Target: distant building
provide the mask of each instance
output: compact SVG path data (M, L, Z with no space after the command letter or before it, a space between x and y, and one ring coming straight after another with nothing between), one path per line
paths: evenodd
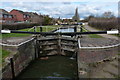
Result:
M67 22L68 23L72 22L72 19L68 18L64 18L63 21L63 22Z
M78 12L78 8L76 8L75 13L75 14L72 18L72 19L74 22L78 22L80 20Z
M0 22L1 24L4 23L2 24L7 23L14 23L16 20L16 16L11 14L5 10L4 9L0 9Z
M36 14L38 13L30 12L25 12L31 16L30 21L31 22L41 23L40 24L43 22L43 16L41 15Z
M15 15L18 22L29 22L29 21L31 17L28 13L18 10L14 9L11 11L10 10L10 14Z

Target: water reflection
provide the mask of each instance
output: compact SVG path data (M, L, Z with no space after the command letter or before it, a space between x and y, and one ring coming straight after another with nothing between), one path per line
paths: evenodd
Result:
M74 32L74 29L72 28L67 28L65 29L60 29L54 32Z

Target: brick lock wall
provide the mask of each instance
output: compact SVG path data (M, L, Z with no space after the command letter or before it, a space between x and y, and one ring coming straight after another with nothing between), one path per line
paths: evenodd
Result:
M14 66L15 76L19 75L22 70L26 68L31 61L34 60L34 54L35 54L34 50L35 52L34 47L34 40L32 40L28 42L17 47L14 47L15 51L16 51L14 55L13 54ZM7 65L2 68L2 78L5 79L11 79L12 77L11 66L9 62Z

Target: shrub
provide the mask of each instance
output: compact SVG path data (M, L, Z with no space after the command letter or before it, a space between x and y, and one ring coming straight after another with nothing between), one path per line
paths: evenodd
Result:
M105 30L118 29L120 26L118 26L118 19L116 18L91 18L88 23L90 26L100 29Z
M2 29L17 30L22 29L30 28L34 26L39 26L39 24L37 23L15 23L13 24L2 24Z

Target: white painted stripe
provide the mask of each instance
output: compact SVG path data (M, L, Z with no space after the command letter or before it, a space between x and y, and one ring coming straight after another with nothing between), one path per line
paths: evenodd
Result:
M28 30L29 31L30 31L35 28L33 27Z
M116 47L120 45L120 43L118 44L109 46L97 47L81 47L81 49L98 49L111 48Z
M120 32L117 30L115 31L107 31L107 34L118 34Z
M35 38L32 38L28 40L17 45L19 46L30 41L34 39Z
M35 38L32 38L28 40L17 45L8 44L0 43L0 45L5 46L12 46L16 47L26 43L34 39Z
M83 48L81 46L80 39L79 37L78 40L78 44L79 48Z
M86 23L82 23L83 27L85 24Z
M82 29L86 31L89 31L83 27Z
M1 30L1 33L11 33L11 31L9 30Z
M0 45L5 46L15 46L15 47L19 45L16 45L8 44L0 43Z

